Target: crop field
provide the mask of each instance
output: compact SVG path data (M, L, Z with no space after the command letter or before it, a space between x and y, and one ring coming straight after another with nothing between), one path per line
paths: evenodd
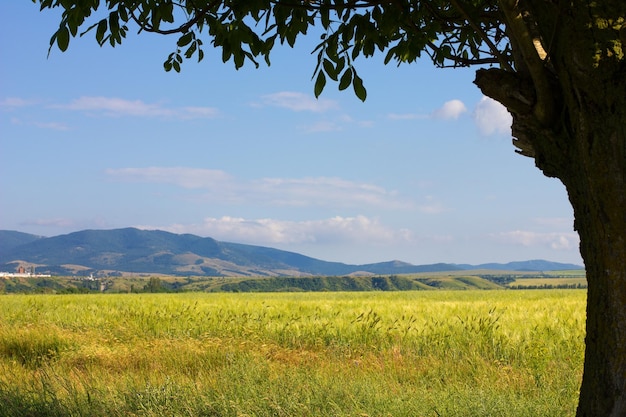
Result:
M586 278L574 277L559 277L557 278L519 278L508 284L508 288L522 288L537 287L537 288L550 286L551 288L566 287L582 287L586 288L587 284Z
M0 295L0 416L394 416L572 416L575 411L584 355L585 290L548 290L490 291L458 291L127 294L45 295Z

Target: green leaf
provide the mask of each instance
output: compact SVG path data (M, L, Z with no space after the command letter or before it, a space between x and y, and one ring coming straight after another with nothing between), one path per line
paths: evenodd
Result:
M237 69L241 68L244 64L245 59L245 55L241 49L236 49L238 50L233 51L233 59L235 66L236 70Z
M181 47L188 45L192 40L194 36L194 32L190 31L186 33L179 38L177 44L180 48Z
M64 26L57 31L56 35L56 39L57 45L62 52L66 51L69 45L70 36L68 28Z
M165 22L172 23L174 20L173 14L174 10L174 6L172 2L164 2L157 6L160 15L160 19Z
M324 59L323 64L324 69L326 73L332 80L337 81L337 72L334 66L330 60L326 59Z
M341 91L345 90L351 83L352 81L352 69L348 68L343 74L340 79L338 89Z
M323 90L326 84L326 78L323 72L319 71L314 87L314 93L316 98L319 97Z
M323 29L324 28L328 28L330 25L330 8L321 8L320 11L320 17Z
M354 91L356 95L361 101L365 101L367 96L367 92L363 84L363 82L361 78L355 73L354 72L353 83L352 81Z
M185 58L190 59L196 51L197 47L197 43L193 42L186 51L185 54Z
M232 52L229 44L228 43L224 43L222 46L222 60L224 63L228 61L230 58L232 54Z
M118 13L121 20L125 22L128 22L129 18L126 8L119 6L118 9Z
M107 21L106 19L102 19L98 24L96 32L96 38L97 42L101 45L103 44L104 36L106 32L108 26Z
M119 24L119 20L118 13L114 11L109 14L109 27L112 35L116 35L119 30L120 25Z
M345 57L342 56L341 58L336 61L336 70L337 76L342 71L345 65Z

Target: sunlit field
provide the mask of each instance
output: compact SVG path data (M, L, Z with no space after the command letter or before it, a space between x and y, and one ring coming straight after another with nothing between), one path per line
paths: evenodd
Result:
M584 346L585 290L502 291L369 292L365 293L223 293L50 295L0 295L0 416L471 416L567 416L574 415L582 369Z

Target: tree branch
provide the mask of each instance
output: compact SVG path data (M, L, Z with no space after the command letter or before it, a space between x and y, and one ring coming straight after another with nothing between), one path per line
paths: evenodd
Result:
M493 56L497 58L498 62L502 68L508 71L513 71L513 69L506 58L501 54L499 50L482 28L482 27L473 20L461 4L456 0L450 0L450 3L462 14L465 19L469 24L479 35L483 41L487 45Z
M206 7L200 10L195 12L195 16L182 25L176 28L166 30L156 29L150 25L140 21L133 12L129 13L135 23L139 26L141 30L148 32L166 35L177 33L186 33L196 24L213 8L221 2L219 0L215 0L214 2L208 3Z
M523 19L522 13L518 6L518 0L500 0L500 4L509 28L529 72L535 88L536 102L533 109L535 116L542 125L546 126L550 125L556 116L555 102L551 85L547 71L544 64L545 52L542 48L537 48L535 41L531 35L527 26Z
M446 58L456 63L453 65L435 65L440 68L453 67L468 67L474 65L497 64L501 63L498 57L472 58L464 58L460 56L453 56L455 55ZM437 45L432 42L428 42L426 45L433 51L433 55L429 54L432 58L436 52L441 49Z

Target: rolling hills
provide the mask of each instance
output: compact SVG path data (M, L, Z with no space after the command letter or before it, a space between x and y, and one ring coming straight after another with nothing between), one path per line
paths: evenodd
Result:
M265 247L218 241L212 238L186 234L177 234L156 230L142 230L134 228L108 230L87 230L51 237L43 237L12 231L0 231L0 271L13 272L20 266L37 273L59 275L82 275L118 276L130 273L144 273L183 276L321 276L400 274L478 269L492 269L530 271L543 271L573 269L581 269L581 266L538 260L501 264L464 265L441 263L425 265L417 265L396 261L358 265L324 261L292 252Z

